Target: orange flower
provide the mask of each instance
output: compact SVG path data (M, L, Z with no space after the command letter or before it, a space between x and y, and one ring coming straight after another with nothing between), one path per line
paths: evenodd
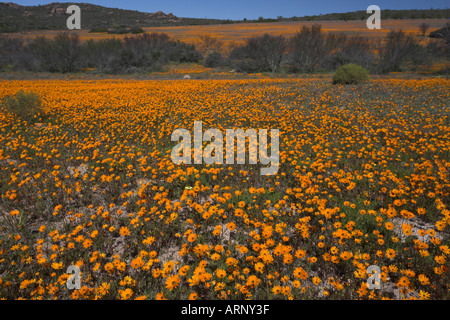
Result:
M119 233L121 234L119 235L125 236L130 234L130 232L128 228L129 227L122 226L124 227L121 227Z
M126 300L130 299L133 293L133 290L129 288L128 288L124 290L120 290L118 291L122 300Z
M393 230L394 228L394 224L391 222L386 222L385 224L385 228L388 230Z
M176 288L177 288L181 280L177 274L173 275L172 275L167 278L165 284L166 288L171 291Z
M254 265L254 269L258 272L262 273L264 268L264 264L260 262L259 262Z
M166 300L165 296L164 298L164 293L162 292L158 292L156 295L156 300Z
M255 287L259 285L261 281L259 278L254 275L252 275L248 277L246 284L249 287Z
M232 231L236 228L235 224L233 222L229 222L228 224L227 222L227 228Z
M216 274L218 278L222 278L226 276L226 271L222 269L217 269L216 272Z
M294 271L294 277L299 278L303 280L306 280L308 276L308 274L303 268L299 267L297 267Z
M393 249L387 249L386 251L386 255L390 260L391 258L391 260L395 258L396 254L396 251Z
M11 216L17 216L19 214L19 210L12 210L10 213Z
M191 300L197 300L198 298L198 294L196 292L192 292L192 294L191 292L188 299Z
M189 233L188 239L187 237L188 242L192 243L193 242L197 239L197 235L195 233L191 233L190 235Z

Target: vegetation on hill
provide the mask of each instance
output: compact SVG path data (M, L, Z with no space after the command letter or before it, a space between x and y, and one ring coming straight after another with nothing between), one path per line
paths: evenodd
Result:
M171 13L166 14L160 11L154 13L150 13L106 7L85 3L53 3L35 6L23 6L9 2L1 2L0 7L0 32L17 32L35 30L61 30L66 29L66 21L68 17L66 10L69 5L74 4L80 6L82 13L82 29L93 30L101 30L106 33L110 30L123 30L132 28L183 25L200 25L262 22L299 21L342 20L362 20L368 17L367 11L359 11L343 13L334 13L300 17L296 16L288 17L267 18L261 17L251 20L246 19L240 20L176 17ZM391 10L387 9L382 11L382 19L440 19L450 17L450 9L403 10Z
M170 13L166 14L160 11L153 13L147 13L136 11L111 8L85 3L56 3L34 6L22 6L12 3L0 3L0 32L16 32L32 30L59 30L66 29L66 21L69 16L66 12L67 7L72 4L78 5L82 11L82 16L81 25L82 29L102 28L107 29L150 26L156 26L179 25L186 22Z
M416 9L400 10L391 10L382 8L382 18L385 19L442 19L450 17L450 9L426 9L420 10ZM306 21L341 20L347 21L348 20L362 20L367 19L368 15L364 9L360 11L342 13L335 13L323 14L299 17L295 16L291 17L277 17L277 19L266 19L262 17L256 20L248 20L251 22L259 22L282 21Z

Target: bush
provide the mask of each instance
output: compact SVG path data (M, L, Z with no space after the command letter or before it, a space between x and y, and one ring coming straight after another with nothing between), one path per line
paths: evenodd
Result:
M206 34L200 36L199 43L197 47L198 51L204 56L206 56L214 52L222 52L223 50L224 45L223 41L222 41L216 37L214 37Z
M234 48L231 52L229 58L232 66L241 72L278 72L281 66L286 47L286 39L282 36L273 36L265 33L263 36L254 37L247 39L245 45Z
M378 67L382 73L386 73L394 71L402 71L402 67L404 63L410 61L411 59L417 51L418 44L414 38L401 30L396 31L394 30L389 32L386 38L386 42L380 51L381 57L381 61Z
M128 29L124 27L117 27L119 28L109 29L108 32L110 34L127 34L129 33L129 29Z
M63 73L76 71L78 68L79 57L81 46L78 35L73 33L66 32L62 32L57 34L54 39L48 39L41 36L30 41L23 49L23 56L17 63L18 70L19 69L41 72L63 72Z
M24 58L20 60L19 69L32 71L39 72L56 72L53 45L54 44L53 40L45 38L41 36L31 40L28 44L24 46Z
M113 39L89 40L82 44L79 65L86 67L95 68L97 71L112 74L128 74L138 72L148 72L161 71L163 65L172 62L197 62L202 58L194 46L178 41L171 40L166 34L160 33L142 33L144 34L127 36L122 39Z
M64 72L62 73L77 71L77 62L80 52L80 42L79 35L66 32L61 32L54 38L53 43L54 64L58 72Z
M17 66L17 62L23 57L22 49L23 51L23 40L19 39L11 38L5 35L0 34L0 71L9 70Z
M132 34L137 34L144 33L144 30L142 28L138 27L131 27L129 31Z
M340 34L342 35L332 35L336 37L333 47L336 48L330 52L328 59L324 59L324 65L326 70L335 70L342 65L351 63L359 65L369 70L373 69L375 58L374 49L372 40L359 36L354 36L350 37Z
M368 79L368 71L364 68L355 64L350 63L342 66L338 68L333 76L332 84L355 84L363 81Z
M89 33L108 33L108 28L102 27L94 27L89 30Z
M289 60L290 70L294 72L301 72L314 73L324 68L324 64L332 52L336 51L336 38L332 35L328 35L322 31L321 25L314 25L310 28L304 25L299 32L289 39Z
M20 117L24 120L31 121L35 119L38 120L38 117L43 114L43 104L41 98L38 94L31 92L25 92L21 90L14 95L5 97L2 102L2 106L9 112L14 114Z
M117 58L117 54L121 49L123 44L121 39L101 39L95 41L91 39L84 43L83 48L82 46L81 61L82 65L89 68L95 68L97 71L107 73L113 73L114 63Z
M206 67L213 68L218 67L223 65L223 58L221 54L217 52L212 52L205 58L204 62L204 66Z

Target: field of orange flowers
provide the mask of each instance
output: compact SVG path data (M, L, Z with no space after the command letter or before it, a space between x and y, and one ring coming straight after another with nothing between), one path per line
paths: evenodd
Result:
M200 35L209 35L223 42L224 47L221 49L227 52L233 47L244 43L246 39L255 36L261 36L266 33L273 35L282 35L286 37L290 37L301 30L302 26L310 26L316 24L321 24L323 32L330 33L343 33L350 36L363 36L372 39L382 39L392 30L402 30L407 33L417 37L420 42L427 43L430 39L419 36L420 32L419 24L426 23L430 26L430 31L439 29L446 23L446 19L383 19L381 29L367 29L366 20L342 21L333 20L315 21L298 21L255 23L241 23L214 25L177 26L161 27L147 27L142 29L149 33L154 32L167 34L171 39L197 45L201 44ZM123 38L130 35L111 34L103 33L89 33L89 30L74 30L83 42L90 39L97 40L111 38ZM25 39L32 39L38 36L53 38L61 31L49 30L40 30L10 34Z
M450 131L449 118L450 84L448 79L395 79L385 77L355 86L331 85L330 79L318 78L299 79L179 80L156 81L118 80L29 80L0 82L0 99L22 90L35 92L42 97L46 108L43 118L26 121L0 109L0 298L9 299L378 299L449 299L449 254ZM173 165L170 156L172 147L171 134L177 127L192 131L195 119L203 121L203 128L280 129L280 168L275 176L260 176L260 165ZM70 265L77 265L81 271L80 290L69 290L66 284ZM372 265L380 267L381 289L369 290L367 269Z

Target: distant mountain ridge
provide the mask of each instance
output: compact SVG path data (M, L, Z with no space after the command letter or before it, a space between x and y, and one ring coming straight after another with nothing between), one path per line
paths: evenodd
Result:
M309 21L332 20L359 20L366 19L369 15L364 11L358 11L343 13L334 13L306 16L279 17L275 19L261 17L253 20L207 19L198 18L178 17L170 13L164 13L160 11L149 13L131 10L112 8L86 3L60 3L56 2L44 5L30 6L23 6L10 2L0 2L0 32L16 32L36 30L61 30L66 29L66 22L69 15L65 13L68 6L74 4L81 8L81 28L89 30L94 29L100 30L166 26L173 26L219 24L286 21ZM450 17L450 9L431 9L391 10L382 8L382 19L421 19L436 18L441 19Z
M31 6L23 6L10 2L0 2L0 31L7 32L12 32L34 30L60 30L66 28L66 21L69 16L66 12L67 7L73 4L78 5L81 9L81 29L102 28L134 27L180 25L184 23L183 19L177 17L171 13L164 13L160 11L152 13L148 13L130 10L111 8L101 6L87 3L60 3L56 2L45 5Z

